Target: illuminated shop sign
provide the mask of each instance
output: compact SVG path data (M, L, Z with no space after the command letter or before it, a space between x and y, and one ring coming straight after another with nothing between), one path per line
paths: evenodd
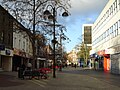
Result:
M0 45L0 50L5 50L5 45L1 44Z
M6 55L10 55L11 51L10 53L10 50L6 50Z

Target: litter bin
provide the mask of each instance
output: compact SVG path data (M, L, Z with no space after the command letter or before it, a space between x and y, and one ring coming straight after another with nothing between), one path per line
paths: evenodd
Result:
M18 78L23 78L23 68L19 68L18 73Z

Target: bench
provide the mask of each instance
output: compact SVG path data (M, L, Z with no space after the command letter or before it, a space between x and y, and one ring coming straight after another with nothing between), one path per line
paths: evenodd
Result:
M35 70L31 71L29 70L25 70L23 73L23 79L25 79L25 77L29 77L29 79L33 79L31 78L36 77L39 79L40 76L42 80L42 78L43 78L47 79L48 75L45 73Z
M42 74L38 71L32 71L32 77L38 77L38 80L41 75L42 77Z
M24 70L26 71L23 71L23 79L25 79L25 77L29 77L29 79L32 79L32 71L28 70Z

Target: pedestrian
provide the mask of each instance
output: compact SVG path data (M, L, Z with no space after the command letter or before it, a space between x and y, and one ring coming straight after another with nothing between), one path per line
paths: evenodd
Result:
M67 63L65 65L67 68Z
M77 67L76 62L74 66L76 68Z
M89 67L90 61L89 59L87 62L87 66Z
M32 64L29 62L27 65L27 69L30 70L32 70Z
M21 66L21 67L23 70L23 72L26 68L25 64L23 63Z
M83 61L81 61L81 66L83 69Z
M19 66L18 73L18 78L23 78L23 73L26 67L25 68L25 64L23 64Z
M60 64L59 67L59 71L62 71L62 64Z
M99 69L98 68L98 61L95 61L95 70Z

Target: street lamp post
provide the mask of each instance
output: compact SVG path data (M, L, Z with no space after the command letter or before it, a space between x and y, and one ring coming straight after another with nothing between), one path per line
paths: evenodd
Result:
M56 43L55 32L55 6L53 9L53 42L52 40L53 44L53 60L54 58L53 63L53 78L56 78L55 69L56 71L55 65L56 67L55 54L55 43L56 45L55 41Z
M64 9L66 9L64 7L60 6L56 8L51 5L47 5L50 6L51 6L51 7L53 11L53 15L51 15L51 14L47 9L44 13L44 15L49 15L48 18L48 19L52 19L53 23L53 41L52 39L53 47L53 78L56 78L56 73L55 75L56 67L55 69L56 63L55 57L56 55L55 50L55 46L57 42L56 39L55 34L56 34L55 30L56 22L55 24L56 20L55 17L56 19L56 13L58 8L61 7ZM65 17L69 15L67 14L69 13L65 12L61 15Z
M32 69L36 68L35 67L35 54L36 50L35 45L35 33L36 35L35 28L35 0L33 0L33 35L32 40L33 40L32 44L33 48L33 56L32 65Z

